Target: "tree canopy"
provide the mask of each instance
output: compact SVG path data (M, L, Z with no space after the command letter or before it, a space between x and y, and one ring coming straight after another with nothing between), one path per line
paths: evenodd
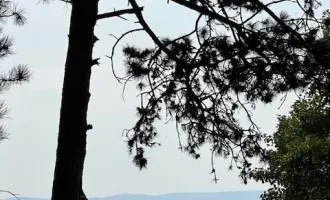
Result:
M251 112L258 101L265 103L271 103L276 95L310 87L320 92L328 89L329 60L330 50L328 42L319 38L328 22L314 13L321 3L316 0L274 0L270 1L252 0L167 0L168 3L173 3L197 13L194 29L187 33L183 33L177 38L160 38L144 18L142 9L135 0L128 0L132 8L105 13L98 13L98 0L61 0L71 4L71 13L69 39L63 86L56 165L55 169L52 200L79 199L83 196L82 185L83 168L86 152L86 132L93 127L87 123L87 114L90 95L90 79L93 65L97 65L99 58L93 58L93 48L98 39L94 34L94 29L98 20L134 13L141 27L123 34L115 44L114 48L125 35L137 31L145 31L156 45L156 48L141 48L128 44L123 50L125 56L126 76L117 80L126 82L134 80L140 91L141 105L137 108L138 120L132 128L126 131L128 150L134 155L133 162L142 169L147 165L144 148L159 145L155 123L164 116L176 122L178 135L186 133L186 140L180 142L180 148L196 158L200 157L199 148L206 143L211 145L212 162L215 155L231 159L230 169L234 166L241 170L240 175L246 183L251 167L251 158L258 156L264 161L266 153L260 144L264 136L253 120ZM273 6L293 7L301 11L293 16L284 11L275 14ZM244 128L237 118L238 110L244 112L250 121L250 125ZM212 163L212 173L215 174L215 169Z
M217 155L231 158L233 164L241 170L241 176L245 182L247 175L251 167L251 158L265 155L260 143L264 135L253 121L251 110L255 107L256 102L271 103L276 95L305 88L312 85L319 90L325 91L328 87L329 46L327 41L320 39L325 26L330 25L320 16L315 15L315 10L321 3L315 0L306 0L303 5L298 1L285 0L264 2L259 0L222 1L214 0L172 0L168 3L174 3L198 13L195 23L195 27L190 33L183 33L177 38L158 38L145 19L135 0L129 0L143 29L156 44L157 48L146 48L142 49L133 45L127 45L123 50L126 57L127 76L120 78L120 82L134 80L141 92L141 105L137 109L139 119L133 128L127 131L128 146L131 153L135 153L134 160L135 164L142 168L148 163L144 156L144 147L151 147L159 144L155 139L157 134L154 122L164 117L174 120L177 125L178 134L186 133L186 142L180 142L181 148L196 158L200 157L198 150L204 143L210 143L212 147L212 158ZM290 6L299 9L301 16L295 17L290 15L284 10L277 14L271 8L275 5ZM242 127L237 118L238 111L244 111L250 122L250 126ZM213 165L212 173L216 172Z
M13 23L20 26L26 23L26 19L23 15L25 11L16 6L12 1L6 0L0 0L0 60L4 59L13 53L12 49L13 41L10 37L5 35L3 32L3 25L9 18L13 19ZM17 65L10 70L6 72L2 72L0 76L0 93L2 93L9 89L11 85L15 84L19 84L28 81L30 76L30 72L25 65ZM4 101L0 101L0 119L4 119L7 113L7 109ZM8 135L3 125L0 125L0 143L4 139L6 139Z
M292 105L292 109L288 116L278 116L279 123L275 134L266 138L266 144L272 148L267 150L265 162L268 166L265 168L256 168L250 174L253 180L270 183L272 187L263 193L262 199L267 200L323 199L330 199L330 195L326 186L328 183L330 169L329 160L329 133L330 127L328 124L330 111L329 102L329 92L321 88L311 84L310 90L306 93L304 98L298 100ZM323 30L323 35L321 39L325 42L329 42L329 10L325 10L322 17L324 21Z
M330 151L330 140L329 136L330 126L330 105L326 98L319 95L312 95L314 96L302 99L295 102L288 116L281 116L278 118L279 122L277 130L273 136L269 138L268 144L274 147L267 151L267 160L268 167L264 169L260 168L253 170L251 177L258 181L270 183L273 186L261 196L263 200L298 200L323 199L325 200L330 199L330 193L327 186L330 184L330 161L329 157Z

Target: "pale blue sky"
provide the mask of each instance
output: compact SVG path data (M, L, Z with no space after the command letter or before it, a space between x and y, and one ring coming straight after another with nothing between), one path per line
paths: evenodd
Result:
M219 180L218 184L211 183L209 153L208 149L203 149L202 159L196 161L177 150L178 144L174 125L159 123L158 129L161 135L162 147L149 151L148 156L150 160L149 168L141 172L133 165L129 156L121 133L123 129L131 127L135 121L135 111L134 106L139 102L136 96L137 92L134 86L128 87L125 95L126 101L121 100L121 87L112 76L109 60L104 55L109 55L114 39L109 34L119 35L132 27L139 27L134 23L135 19L132 15L129 22L117 18L105 20L97 24L96 34L100 39L95 48L95 57L101 57L101 65L93 68L91 88L91 99L89 113L89 122L93 124L94 129L88 133L88 142L84 181L84 188L87 196L102 196L123 193L133 193L156 194L178 192L211 192L241 190L263 190L266 186L253 183L246 186L242 184L235 171L227 172L228 162L220 158L216 162ZM28 64L33 72L33 79L30 83L21 87L15 87L3 96L11 110L9 119L4 121L11 135L9 140L3 142L0 146L0 189L6 189L24 196L49 197L51 192L57 137L61 91L65 59L67 47L67 38L70 12L66 4L56 1L48 5L38 4L38 0L20 0L19 4L27 10L28 25L22 27L6 26L4 31L15 38L15 55L1 62L1 67L11 66L20 63ZM163 36L176 36L183 32L190 30L194 25L194 14L173 4L167 5L165 0L144 0L139 2L145 5L144 15L153 30ZM266 106L260 105L253 116L264 132L273 132L276 124L276 114L286 113L294 99L292 95L279 111L279 102ZM119 0L101 0L100 12L110 11L114 8L118 9L127 7L127 1ZM148 45L153 44L145 34L135 34L126 38L123 44L127 42L139 45ZM123 72L122 58L119 47L115 63L118 73ZM288 6L286 10L293 14L296 11ZM330 7L330 3L325 1L324 7Z

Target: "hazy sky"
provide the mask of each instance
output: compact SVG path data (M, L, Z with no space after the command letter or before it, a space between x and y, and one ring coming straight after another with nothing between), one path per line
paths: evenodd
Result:
M246 186L241 183L237 172L233 171L228 172L228 162L220 158L216 160L216 167L220 181L216 184L211 182L210 169L210 155L208 149L203 149L202 159L196 161L177 149L178 143L174 125L170 124L159 123L158 129L160 133L159 139L162 143L162 147L148 151L149 163L148 169L141 172L133 165L129 156L121 133L123 129L132 127L136 121L135 108L139 101L136 97L137 91L133 85L127 88L124 102L121 96L122 85L118 84L112 76L109 59L104 56L110 54L114 39L109 34L119 35L132 27L139 27L134 23L135 19L132 15L129 22L118 18L105 20L98 23L96 29L96 34L100 39L95 48L95 57L101 57L101 65L93 67L91 90L91 100L89 110L89 123L93 123L94 129L88 132L87 154L84 175L84 191L89 196L102 196L123 193L137 193L154 194L178 192L213 192L235 190L259 190L267 187L253 182ZM6 101L11 111L8 119L4 121L11 135L9 140L4 141L0 146L0 189L10 190L23 196L49 197L51 193L57 138L61 92L65 59L67 48L67 38L70 12L68 6L56 0L49 5L38 4L38 0L20 0L19 4L27 10L28 25L21 27L13 27L9 22L4 31L15 38L15 54L1 63L2 69L20 63L28 64L33 73L33 79L30 83L21 87L16 87L2 96ZM164 36L176 36L191 29L194 25L194 13L181 8L172 4L167 5L165 0L145 0L139 2L145 6L144 14L152 29L158 34ZM271 105L266 106L260 105L254 114L254 118L265 132L273 132L277 123L275 114L282 114L287 112L295 97L291 96L280 110L276 109L281 105L278 101ZM100 12L110 11L114 9L127 8L127 0L102 0L100 6ZM145 34L132 34L119 47L126 43L134 43L138 45L153 45ZM115 65L118 73L123 73L122 56L118 47ZM288 5L287 10L292 14L296 11ZM325 1L324 7L330 7L330 3Z

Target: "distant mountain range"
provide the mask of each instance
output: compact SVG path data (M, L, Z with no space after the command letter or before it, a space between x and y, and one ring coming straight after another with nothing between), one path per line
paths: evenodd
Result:
M93 198L89 198L89 200L260 200L261 191L240 191L236 192L230 192L208 193L178 193L159 195L151 195L131 194L124 194L112 196ZM49 200L47 199L38 198L24 197L20 197L20 200ZM18 200L14 198L8 198L10 199L5 199L8 200Z

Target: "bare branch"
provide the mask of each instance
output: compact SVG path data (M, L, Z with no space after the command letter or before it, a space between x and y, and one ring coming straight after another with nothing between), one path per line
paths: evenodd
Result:
M112 48L111 55L112 56L105 56L108 57L111 61L111 65L113 74L119 83L121 83L121 78L118 77L115 72L114 68L114 64L113 59L114 61L114 55L116 47L121 40L127 35L134 32L140 31L144 30L140 28L141 29L134 29L126 32L119 37L119 38L111 34L108 34L116 38L116 41Z
M7 193L11 195L17 199L17 200L21 200L17 197L19 194L15 194L9 191L5 190L0 190L0 192L5 193Z
M134 14L134 9L122 9L124 10L120 10L106 13L100 14L97 16L97 20L108 18L115 17L119 17L124 14ZM138 7L139 11L143 11L144 7L139 7L139 9Z

